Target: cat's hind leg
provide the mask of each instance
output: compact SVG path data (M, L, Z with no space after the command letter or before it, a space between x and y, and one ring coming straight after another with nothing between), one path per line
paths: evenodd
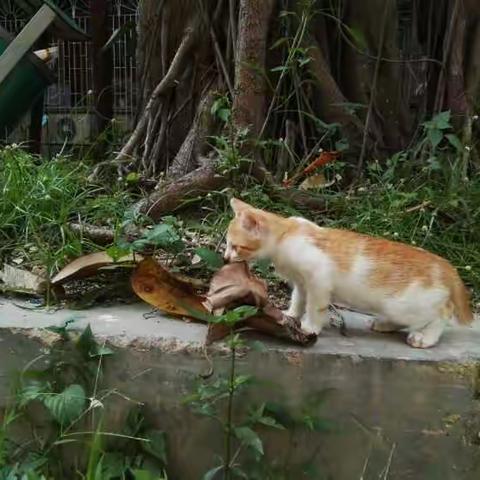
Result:
M425 324L420 328L411 329L411 330L407 338L407 343L414 348L430 348L437 344L447 324L453 315L453 306L448 300L438 311L437 318Z
M407 339L407 343L411 346L415 348L429 348L435 346L438 342L442 334L448 320L443 318L439 318L432 321L420 329L411 331L408 335Z

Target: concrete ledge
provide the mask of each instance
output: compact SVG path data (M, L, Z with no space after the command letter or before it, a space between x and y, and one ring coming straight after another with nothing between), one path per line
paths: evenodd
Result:
M94 308L86 310L62 310L51 312L27 309L28 305L23 303L24 309L6 300L0 306L0 328L39 329L54 325L59 326L71 319L76 320L71 328L82 329L89 323L95 335L106 338L114 344L125 345L132 343L146 347L175 342L186 347L198 348L204 341L206 333L206 326L165 317L159 314L152 314L152 309L144 303ZM384 334L371 331L369 327L370 316L345 310L341 310L347 325L347 337L340 335L339 330L333 327L327 328L311 347L298 347L278 342L273 339L261 337L265 344L273 350L299 350L307 354L330 355L364 358L395 360L466 362L480 359L480 324L478 320L470 327L452 325L445 332L439 344L432 349L414 349L405 343L406 334L401 332Z
M250 405L273 400L302 415L304 405L316 394L329 391L324 404L318 404L314 413L336 425L333 433L317 432L261 431L268 465L288 459L291 465L314 464L322 476L309 478L342 480L387 478L391 480L478 480L480 476L480 409L479 382L480 332L478 324L471 328L453 327L446 332L440 345L430 350L415 350L404 343L404 334L380 334L368 331L366 315L345 313L349 337L342 337L337 329L331 327L310 348L299 348L262 338L268 348L266 352L251 352L238 358L238 373L254 374L259 382L236 402L237 416ZM201 348L206 332L206 326L167 319L160 316L144 318L152 310L144 304L50 313L25 310L5 300L0 307L0 405L4 405L9 393L10 373L19 370L48 347L51 335L45 328L75 318L74 328L81 329L89 323L97 336L108 339L116 347L116 354L106 360L101 389L115 389L131 399L146 403L150 423L167 433L170 456L169 479L197 479L215 465L214 455L223 453L222 429L215 422L193 415L181 402L191 392L208 366ZM105 401L106 429L117 432L133 404L116 397ZM227 372L229 361L221 345L213 347L215 370L212 380ZM386 465L390 465L388 477L384 475ZM294 474L284 478L305 478Z

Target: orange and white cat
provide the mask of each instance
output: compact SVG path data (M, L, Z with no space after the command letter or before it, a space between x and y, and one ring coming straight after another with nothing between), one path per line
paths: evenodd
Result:
M413 347L427 348L436 344L449 320L456 317L459 323L468 324L474 320L469 304L469 294L455 268L445 259L419 248L396 242L338 229L322 228L305 219L296 217L285 218L253 207L237 199L232 199L231 203L235 216L228 227L225 257L228 261L248 261L258 258L269 258L273 263L277 273L292 284L293 290L288 315L302 319L302 327L318 334L328 322L328 307L331 302L338 302L377 315L372 327L376 331L387 332L403 329L409 330L407 343Z

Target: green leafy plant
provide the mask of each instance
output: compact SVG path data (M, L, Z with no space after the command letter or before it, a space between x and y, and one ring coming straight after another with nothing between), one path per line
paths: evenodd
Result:
M145 421L142 404L135 404L131 410L123 430L119 432L107 432L103 430L104 409L109 397L115 394L115 390L101 390L102 370L105 358L114 354L113 350L96 340L89 325L79 336L68 327L73 321L68 321L65 325L48 329L57 333L60 339L49 352L30 363L21 373L13 402L6 411L0 433L0 479L19 480L34 479L66 478L70 475L63 464L61 447L67 444L85 445L88 455L85 473L78 472L79 477L88 480L145 479L166 480L167 444L165 433L148 427ZM27 448L19 448L12 427L16 421L29 422L34 433ZM50 420L48 428L43 427L37 430L35 418L30 412L42 409ZM46 360L46 366L38 370L33 368L39 359ZM106 435L116 441L103 442Z
M146 229L142 236L130 242L121 238L113 245L105 250L110 257L115 260L129 253L136 252L141 252L147 249L160 249L166 252L174 254L178 254L184 250L185 246L180 233L180 225L175 217L164 217L163 222L155 225L150 229ZM130 225L129 220L123 226Z
M209 270L215 271L222 267L225 264L221 255L215 251L208 248L203 247L199 247L195 249L195 254L199 256L200 258L205 264Z
M242 164L250 162L251 160L242 155L242 148L248 136L248 129L240 129L236 128L232 121L231 102L228 96L219 96L214 102L211 109L211 115L223 122L223 133L219 135L210 136L211 143L218 156L216 167L219 173L226 175L238 170Z
M193 312L194 315L217 325L223 325L230 329L230 332L227 343L230 353L230 369L227 377L218 379L211 384L201 383L195 392L185 400L196 413L215 419L220 422L224 430L225 444L224 458L221 465L216 466L204 475L204 479L214 479L218 473L223 472L222 478L230 479L234 476L242 475L242 471L236 460L240 451L244 447L251 451L255 456L263 456L263 445L259 435L251 428L264 416L251 417L241 424L234 424L233 415L234 399L240 392L248 386L252 379L249 375L237 375L236 370L236 351L245 345L239 334L234 333L235 324L255 314L258 309L248 306L243 306L227 312L220 316L204 315ZM220 408L221 400L226 400L226 417L222 418Z
M314 413L322 405L319 396L304 405L297 416L292 416L288 411L277 404L267 402L248 408L241 419L237 414L234 421L234 408L239 396L252 386L255 380L253 376L237 373L236 359L238 350L248 347L261 351L265 351L264 345L258 341L247 344L234 329L236 324L256 313L256 308L249 306L242 306L226 312L220 316L215 316L190 312L196 317L216 325L220 325L230 329L227 345L229 349L229 369L227 374L212 381L206 381L199 383L195 391L184 400L195 413L212 419L220 424L224 433L224 455L220 463L204 474L203 480L242 478L258 478L254 472L259 472L260 465L264 465L261 469L265 473L264 449L263 442L257 430L259 428L267 428L277 430L283 430L301 425L311 431L329 431L330 425L327 421L320 418ZM244 458L244 465L239 459Z

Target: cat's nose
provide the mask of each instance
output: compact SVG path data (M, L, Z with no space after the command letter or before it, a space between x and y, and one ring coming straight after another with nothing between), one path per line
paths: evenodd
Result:
M230 254L227 250L224 254L223 259L224 257L225 262L227 262L227 264L230 260Z

